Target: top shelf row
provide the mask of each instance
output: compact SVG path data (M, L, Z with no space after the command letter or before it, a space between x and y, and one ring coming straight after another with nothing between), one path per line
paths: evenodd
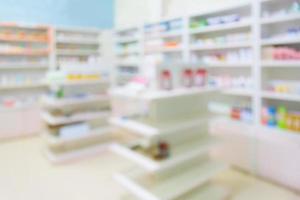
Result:
M151 23L143 25L143 28L131 28L119 30L116 31L117 41L119 43L130 43L138 41L140 39L148 39L172 37L179 37L184 34L184 30L186 29L184 20L188 20L189 34L209 34L212 32L251 29L253 20L252 15L252 7L250 2L247 3L241 3L233 5L220 9L216 9L212 11L202 12L201 14L191 15L186 18L180 18L168 19L155 23ZM276 0L262 0L259 23L263 25L275 25L278 23L283 23L287 22L295 25L295 30L290 30L288 31L299 32L300 27L296 26L298 21L300 18L300 2L293 0L282 1ZM144 38L142 38L142 32L144 32Z

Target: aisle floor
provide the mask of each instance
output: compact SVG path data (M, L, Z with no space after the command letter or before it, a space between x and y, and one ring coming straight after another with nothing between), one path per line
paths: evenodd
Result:
M39 138L28 138L28 139L13 141L0 142L0 200L119 200L126 192L112 179L111 175L115 172L131 167L133 164L122 158L110 152L104 152L95 157L86 159L82 161L59 166L50 164L45 158L42 153L44 146L43 141ZM256 179L249 176L233 170L229 170L217 178L217 181L230 187L235 192L232 200L299 200L300 197L287 190Z

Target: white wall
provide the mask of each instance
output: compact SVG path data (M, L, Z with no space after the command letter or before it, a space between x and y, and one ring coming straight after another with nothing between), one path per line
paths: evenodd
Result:
M161 9L160 11L161 5L161 0L116 0L115 5L115 27L117 28L121 28L134 26L139 25L145 22L159 20L161 15Z
M116 0L115 7L115 26L119 28L122 27L127 27L134 26L140 24L144 22L149 22L158 20L162 17L178 16L182 16L186 14L192 14L190 13L200 12L204 10L211 9L218 7L222 7L226 5L236 3L236 0ZM240 2L245 1L249 1L247 0L240 0Z
M229 4L237 3L237 0L161 0L165 2L164 5L164 15L167 16L179 16L187 14L196 13L205 10L213 9L217 7L222 7ZM249 0L241 0L238 2L244 2Z

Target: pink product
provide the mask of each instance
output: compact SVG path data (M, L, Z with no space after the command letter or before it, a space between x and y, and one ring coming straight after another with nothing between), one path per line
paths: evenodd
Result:
M171 90L173 88L172 81L172 75L170 71L168 70L164 70L161 72L160 81L160 88L166 90Z
M281 60L300 60L300 51L297 50L293 48L287 47L269 47L271 48L266 48L263 50L264 56L266 59Z
M198 69L194 71L191 69L185 69L182 73L183 86L186 87L190 87L194 86L201 87L205 86L207 74L206 70L202 69Z

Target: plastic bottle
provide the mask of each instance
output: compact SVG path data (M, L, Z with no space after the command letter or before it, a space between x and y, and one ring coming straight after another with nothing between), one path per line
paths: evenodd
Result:
M287 114L287 110L284 106L280 106L277 111L278 115L277 113L277 126L282 129L287 129L287 124L286 120Z

